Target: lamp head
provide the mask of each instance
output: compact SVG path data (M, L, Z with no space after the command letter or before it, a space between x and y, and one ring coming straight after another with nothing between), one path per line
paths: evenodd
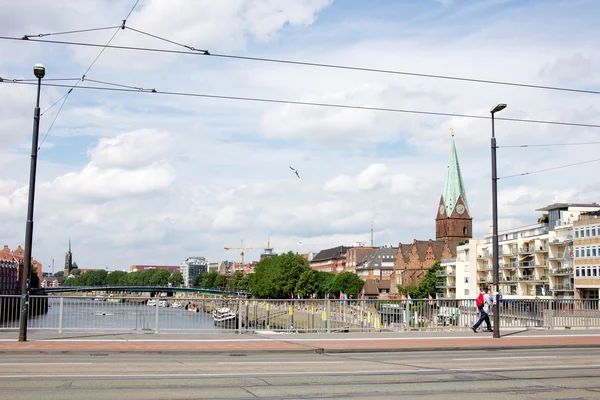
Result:
M503 103L500 103L497 105L490 111L492 114L497 112L501 111L507 107L507 104Z
M39 79L40 79L44 78L45 74L45 67L43 66L44 65L39 63L34 65L34 75Z

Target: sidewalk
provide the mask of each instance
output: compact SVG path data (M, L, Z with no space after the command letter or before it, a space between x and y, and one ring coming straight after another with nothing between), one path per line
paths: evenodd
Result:
M107 333L73 334L64 334L28 332L28 342L17 342L18 332L0 332L0 353L80 353L87 354L110 353L171 353L175 354L212 353L296 352L335 353L393 351L391 352L412 351L502 349L576 347L600 347L600 330L585 329L581 330L521 330L501 331L502 338L494 339L491 333L453 332L411 332L377 333L297 334L280 334L267 332L252 334L114 334Z

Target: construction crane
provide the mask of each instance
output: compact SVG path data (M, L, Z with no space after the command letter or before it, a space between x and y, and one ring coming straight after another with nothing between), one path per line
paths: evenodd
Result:
M241 240L241 246L239 247L234 247L224 246L225 251L226 250L239 250L240 252L240 260L242 268L243 268L244 264L244 254L245 250L250 250L259 249L263 247L245 247L244 244L244 240Z
M276 248L281 248L279 247L271 247L270 244L270 238L268 241L267 247L259 247L255 246L249 247L244 246L244 240L241 240L241 246L239 247L234 247L224 246L225 251L226 250L239 250L240 252L240 257L241 267L243 268L245 264L244 263L244 255L246 250L251 250L264 249L267 254L272 255L272 251Z

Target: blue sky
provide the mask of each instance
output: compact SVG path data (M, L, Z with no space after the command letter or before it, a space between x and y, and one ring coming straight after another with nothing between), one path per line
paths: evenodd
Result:
M76 90L70 95L39 154L33 255L45 265L62 263L69 236L80 267L122 269L134 264L178 264L190 256L205 256L213 260L238 259L238 253L223 251L223 246L271 244L284 249L314 251L331 246L369 241L370 223L374 220L376 244L396 244L435 237L434 217L443 183L453 127L476 237L488 233L491 220L489 149L490 121L444 117L130 93ZM307 0L276 3L257 0L220 1L140 1L126 25L215 53L265 57L596 90L600 89L598 3L594 1L347 1ZM509 104L502 117L600 123L598 96L384 74L194 56L131 52L107 49L88 73L86 78L159 90L484 115L499 101ZM0 217L4 228L3 242L13 248L24 241L34 88L4 83L0 85ZM556 202L593 202L599 197L595 163L499 181L500 229L515 227L537 220L535 209ZM93 0L82 5L62 0L50 4L37 0L30 4L11 3L0 10L0 36L46 33L118 25L134 3ZM48 78L80 77L97 55L99 49L0 40L0 77L33 79L32 66L39 61L45 64ZM597 158L597 145L497 150L500 177ZM498 145L599 141L598 129L497 122ZM181 49L126 30L117 32L113 45ZM47 38L106 44L114 30ZM45 87L42 91L42 111L64 95L67 89ZM40 132L43 138L59 108L55 106L42 117ZM289 164L300 170L301 180L290 173ZM248 251L246 259L257 259L259 251Z

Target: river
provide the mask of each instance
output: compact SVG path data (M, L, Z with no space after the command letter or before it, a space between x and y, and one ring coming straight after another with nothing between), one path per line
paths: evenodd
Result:
M157 331L165 333L231 333L233 329L224 329L213 326L213 317L208 312L191 312L182 308L160 307L149 306L144 303L127 302L117 303L106 301L95 301L90 298L64 298L62 319L60 309L60 298L50 297L48 313L34 317L30 317L28 321L28 329L32 331L58 331L62 323L62 332L98 332L102 331L109 332L153 333ZM18 327L18 321L13 321L14 326ZM180 303L186 304L187 300Z

